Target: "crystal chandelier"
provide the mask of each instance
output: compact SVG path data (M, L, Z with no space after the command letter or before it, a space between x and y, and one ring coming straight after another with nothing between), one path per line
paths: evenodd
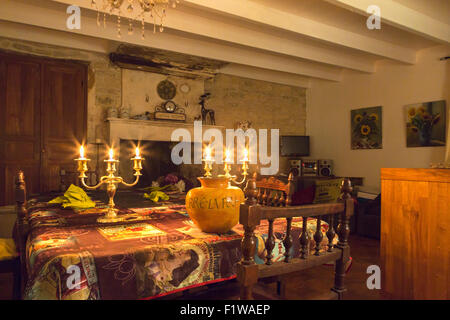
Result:
M91 0L91 6L97 10L97 25L106 28L106 15L117 15L117 36L120 38L122 34L121 31L121 16L125 9L129 15L136 15L132 18L128 16L128 33L129 35L133 34L134 30L133 20L141 20L141 35L143 40L145 37L145 24L147 21L153 24L153 33L156 33L157 27L161 33L164 29L164 19L166 16L166 12L169 7L176 8L176 6L179 2L179 0Z

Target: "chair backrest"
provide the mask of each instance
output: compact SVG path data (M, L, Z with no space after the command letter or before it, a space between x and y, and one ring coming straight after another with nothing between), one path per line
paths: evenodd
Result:
M294 183L294 175L291 173L289 176L288 183L283 182L274 177L263 178L259 180L257 175L255 172L254 178L255 182L255 186L257 190L256 196L256 200L258 204L268 206L289 206L292 202L292 196L295 190Z

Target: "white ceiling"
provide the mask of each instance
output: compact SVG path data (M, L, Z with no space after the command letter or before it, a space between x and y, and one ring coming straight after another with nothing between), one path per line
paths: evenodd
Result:
M376 60L386 59L405 64L414 64L419 50L443 44L450 47L450 0L376 0L381 9L382 30L370 30L366 27L367 7L374 0L180 0L181 4L175 9L170 9L167 14L166 27L163 33L152 34L152 25L148 24L146 40L142 40L138 31L139 24L136 20L136 34L129 36L125 33L119 40L116 33L114 16L109 18L108 29L98 28L96 22L96 12L90 7L91 0L1 0L0 5L0 36L43 42L82 49L107 52L113 43L120 42L166 50L228 62L221 72L259 79L307 87L311 78L333 81L340 81L342 71L374 73ZM66 7L73 4L82 7L82 30L67 30L65 22L67 18ZM124 23L122 29L126 31L126 19Z

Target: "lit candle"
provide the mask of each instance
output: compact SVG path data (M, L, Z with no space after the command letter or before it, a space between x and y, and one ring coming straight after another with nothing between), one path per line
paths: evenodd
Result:
M140 151L138 147L136 147L135 152L135 158L137 159L141 159L140 155Z
M231 160L231 151L228 149L226 149L226 154L225 163L229 163L233 162Z
M133 169L136 171L135 175L137 176L141 175L140 172L142 169L142 162L143 158L141 158L140 153L140 151L138 147L136 147L135 152L135 157L130 160L132 160L134 161L134 165Z
M248 154L249 156L249 152L247 148L245 148L243 152L244 152L244 157L243 162L247 162L249 161Z
M249 151L246 147L243 152L244 154L244 156L242 168L242 174L246 177L248 173L247 172L247 171L249 168L248 164L249 160L248 155L249 157Z
M87 176L85 174L86 171L88 171L87 162L90 160L86 158L85 157L85 152L84 147L82 144L80 147L80 157L77 159L74 160L77 161L78 165L78 172L80 172L79 178L87 178Z
M84 160L85 159L84 154L84 148L82 145L80 148L80 160Z
M205 157L204 162L205 160L205 166L204 168L206 177L211 177L212 164L213 160L211 154L211 149L208 145L206 148L205 146Z
M208 145L205 149L205 161L212 161L211 153L211 149Z
M114 157L113 159L114 155L114 152L112 148L110 148L109 153L109 160L114 160Z

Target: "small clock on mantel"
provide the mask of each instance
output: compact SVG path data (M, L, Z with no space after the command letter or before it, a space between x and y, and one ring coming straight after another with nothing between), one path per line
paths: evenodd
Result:
M183 108L179 108L173 101L169 100L159 105L161 106L157 106L155 112L154 117L155 115L155 120L160 120L181 121L186 121L186 116L185 111Z
M154 116L156 121L157 120L186 121L186 116L184 108L179 108L176 103L172 100L176 94L176 87L173 83L168 80L164 80L159 83L157 87L158 94L162 99L167 100L158 106L157 105Z
M170 101L166 101L163 105L164 110L169 113L173 113L177 110L177 106L173 101L169 100Z

